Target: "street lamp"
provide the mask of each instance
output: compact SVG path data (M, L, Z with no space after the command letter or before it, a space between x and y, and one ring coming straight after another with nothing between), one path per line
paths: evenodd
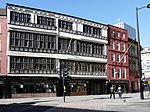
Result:
M140 43L140 39L139 26L138 14L138 10L145 8L150 8L150 4L149 4L146 6L138 8L136 6L136 18L137 30L138 44L138 49L139 63L139 67L138 71L140 79L140 98L143 99L144 99L143 90L142 79L142 75L141 62L141 52L140 54L141 50Z

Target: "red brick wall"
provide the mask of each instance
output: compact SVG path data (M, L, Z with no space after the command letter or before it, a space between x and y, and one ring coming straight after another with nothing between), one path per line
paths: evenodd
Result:
M7 53L7 18L3 16L4 17L0 17L1 29L0 38L1 44L0 48L1 46L0 56L1 60L0 67L0 75L6 75L7 73L7 55L6 57Z

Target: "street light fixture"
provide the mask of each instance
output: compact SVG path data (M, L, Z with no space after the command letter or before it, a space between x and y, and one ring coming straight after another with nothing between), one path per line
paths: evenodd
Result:
M136 18L137 30L138 44L138 49L139 63L139 67L138 71L140 79L140 98L143 99L144 99L143 89L142 78L142 74L141 61L141 55L140 51L141 53L140 39L139 26L138 14L138 10L145 8L150 8L150 4L149 4L146 6L138 8L136 6Z

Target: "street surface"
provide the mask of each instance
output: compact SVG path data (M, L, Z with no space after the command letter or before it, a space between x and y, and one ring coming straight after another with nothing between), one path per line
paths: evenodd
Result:
M109 95L99 95L79 96L67 96L66 98L66 102L63 102L63 97L50 97L30 98L10 99L0 99L0 112L150 112L150 97L147 96L148 92L144 92L144 100L141 100L139 96L140 94L141 93L137 93L129 94L131 93L125 94L124 93L121 99L118 98L118 94L116 94L116 99L109 99Z

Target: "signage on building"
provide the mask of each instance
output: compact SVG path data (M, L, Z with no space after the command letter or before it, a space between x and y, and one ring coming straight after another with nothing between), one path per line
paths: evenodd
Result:
M148 83L150 86L150 80L149 78Z

